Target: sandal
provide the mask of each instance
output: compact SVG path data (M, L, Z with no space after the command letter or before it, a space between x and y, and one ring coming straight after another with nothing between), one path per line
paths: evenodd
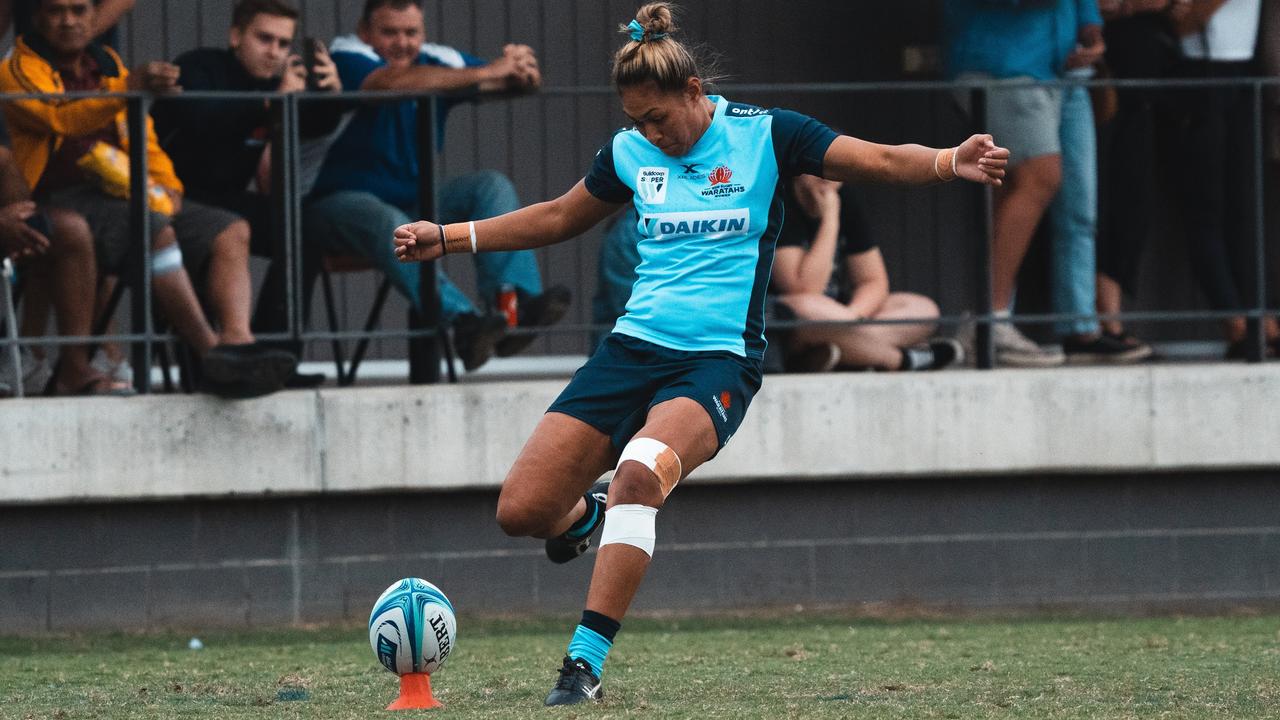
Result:
M116 397L128 397L135 396L137 392L131 385L104 375L96 375L72 392L65 391L63 387L55 381L54 386L54 394L58 396L93 396Z

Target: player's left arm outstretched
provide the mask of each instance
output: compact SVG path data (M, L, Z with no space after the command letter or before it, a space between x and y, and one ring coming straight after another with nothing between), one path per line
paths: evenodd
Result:
M846 181L867 181L911 185L923 185L951 180L957 178L997 186L1002 184L1010 154L1008 150L996 145L991 135L977 133L958 146L941 150L918 145L883 145L841 135L830 145L823 159L823 173L828 179Z
M560 198L535 204L490 219L441 225L426 220L399 226L394 232L394 251L400 262L417 262L434 260L445 254L479 251L506 251L530 249L549 245L576 237L615 212L620 205L598 199L587 190L584 181L580 181Z

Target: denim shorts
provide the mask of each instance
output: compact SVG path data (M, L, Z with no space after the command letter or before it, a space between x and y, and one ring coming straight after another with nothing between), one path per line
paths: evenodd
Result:
M995 143L1010 150L1010 167L1014 167L1024 161L1036 157L1061 153L1060 129L1062 110L1062 93L1060 88L1026 85L1011 87L1000 86L1033 82L1031 77L1018 77L997 81L987 94L986 111L986 131L993 135ZM990 76L977 73L966 73L959 76L960 80L989 80Z
M609 436L614 447L620 450L644 426L649 410L657 404L679 397L687 397L699 403L707 412L715 427L720 449L726 444L741 424L748 406L761 385L762 376L760 362L723 351L683 351L671 349L620 333L612 333L605 338L589 361L575 373L570 383L548 410L577 418Z

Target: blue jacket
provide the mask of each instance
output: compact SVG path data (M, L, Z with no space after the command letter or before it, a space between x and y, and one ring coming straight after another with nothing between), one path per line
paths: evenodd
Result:
M998 78L1029 77L1040 80L1049 80L1059 77L1064 69L1066 59L1076 46L1080 27L1103 23L1096 0L946 0L945 22L947 41L947 70L950 78L968 72L985 73Z

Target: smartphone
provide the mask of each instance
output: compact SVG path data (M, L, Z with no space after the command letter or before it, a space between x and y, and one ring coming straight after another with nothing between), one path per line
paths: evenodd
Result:
M304 37L302 41L302 59L304 67L307 73L306 82L306 90L311 91L319 89L318 82L314 70L318 53L323 51L324 46L318 39L311 37Z

